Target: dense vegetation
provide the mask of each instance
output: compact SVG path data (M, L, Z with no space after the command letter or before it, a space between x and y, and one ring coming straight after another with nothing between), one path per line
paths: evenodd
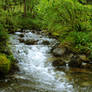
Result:
M88 55L90 59L92 56L91 57L92 51L92 37L91 39L92 35L92 5L89 4L88 5L86 0L57 0L59 1L52 0L46 1L48 0L40 0L39 4L35 7L37 8L36 10L38 11L36 11L38 15L42 21L42 26L43 24L42 28L45 29L47 29L50 33L56 37L57 35L57 37L61 42L61 44L65 46L75 53L84 53Z
M0 3L0 54L1 52L0 56L5 57L4 53L5 55L6 53L6 58L11 59L11 57L12 57L10 52L8 49L8 33L13 33L18 30L21 29L21 30L26 29L27 29L46 30L47 32L56 37L60 40L61 44L65 46L75 53L84 53L88 55L91 60L92 56L92 9L91 0L51 0L1 0Z
M38 7L40 7L40 11L38 11L38 15L40 13L41 15L39 16L43 16L43 23L44 27L48 29L50 33L51 32L54 35L59 37L59 39L63 44L69 46L67 47L71 47L71 49L78 52L79 53L85 53L90 50L90 52L92 48L91 47L91 43L92 45L91 41L92 41L91 37L92 33L92 9L91 5L84 5L80 3L76 0L58 0L60 1L48 2L50 6L46 6L49 5L47 4L42 1L40 3ZM43 7L46 7L44 11L43 8ZM43 15L41 14L44 13ZM42 5L44 6L41 6Z

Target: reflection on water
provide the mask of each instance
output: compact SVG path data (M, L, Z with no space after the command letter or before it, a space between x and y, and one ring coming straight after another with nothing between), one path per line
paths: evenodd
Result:
M12 51L15 57L19 62L18 61L18 66L20 71L18 72L12 77L8 79L2 80L0 82L0 92L91 92L92 86L92 80L91 75L92 77L92 72L88 70L74 68L65 67L61 68L58 70L53 67L51 63L51 62L48 61L48 58L53 57L50 52L50 51L52 47L56 42L56 40L52 39L47 38L49 37L43 37L40 35L34 34L30 32L25 33L24 37L22 39L26 40L29 39L29 40L34 39L38 41L37 44L33 45L25 45L24 43L20 43L19 40L19 35L24 33L17 32L17 33L10 38L10 40L12 44ZM50 41L48 42L51 44L47 45L40 44L44 41Z

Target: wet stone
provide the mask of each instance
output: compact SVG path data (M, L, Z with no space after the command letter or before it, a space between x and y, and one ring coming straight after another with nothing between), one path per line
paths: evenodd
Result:
M25 43L27 45L36 45L38 41L38 40L33 39L29 39L25 40L26 39L19 38L19 40L21 43Z
M63 56L65 54L66 50L66 48L55 48L55 50L54 48L52 52L54 56Z
M37 44L37 40L32 39L30 40L26 40L24 43L27 45L36 45Z
M70 61L69 64L70 67L81 67L82 63L82 62L78 56L73 56Z
M21 34L18 36L23 37L24 37L24 34Z
M65 66L66 64L64 61L59 59L60 60L56 60L52 62L52 64L54 67Z
M50 42L46 40L41 43L44 45L50 45Z
M22 43L26 42L25 41L24 39L20 38L19 37L19 41Z
M79 58L84 62L89 62L89 61L86 55L79 55Z

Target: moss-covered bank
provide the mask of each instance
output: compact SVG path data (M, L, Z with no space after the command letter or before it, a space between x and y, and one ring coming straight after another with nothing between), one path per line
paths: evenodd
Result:
M0 54L0 71L2 74L6 74L10 71L11 65L11 61L7 58L5 54Z
M10 44L8 44L9 38L9 37L8 33L7 28L5 28L3 23L0 23L0 77L7 75L11 70L14 60L13 56L8 45Z

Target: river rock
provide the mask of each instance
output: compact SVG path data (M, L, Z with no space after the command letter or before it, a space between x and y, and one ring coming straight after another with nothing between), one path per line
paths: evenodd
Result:
M53 60L52 64L54 67L65 66L67 64L62 60L58 59L54 61Z
M53 49L52 52L54 56L63 56L66 52L66 48L63 47L61 48L58 47L58 48Z
M37 40L31 39L29 39L24 42L24 43L28 45L33 45L37 44Z
M22 33L20 32L15 32L16 35L20 35Z
M18 36L23 37L24 37L24 34L21 34Z
M87 59L86 55L79 55L80 59L85 62L89 62L88 57Z
M83 62L82 63L82 68L85 68L92 69L92 64L87 63Z
M50 42L47 40L45 40L41 43L44 45L50 45Z
M69 63L69 66L72 67L81 67L82 63L82 62L79 57L80 56L74 55L71 59Z
M17 39L22 43L26 41L25 40L21 38Z
M37 44L37 40L33 39L28 39L26 40L22 38L19 38L19 40L21 43L25 43L27 45L33 45Z

